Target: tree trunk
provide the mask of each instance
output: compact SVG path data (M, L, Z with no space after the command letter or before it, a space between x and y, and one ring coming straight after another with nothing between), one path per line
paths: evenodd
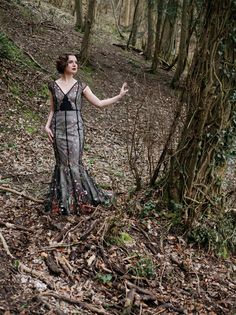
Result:
M129 27L130 25L131 7L131 0L123 0L121 5L119 17L118 22L119 26L124 27Z
M164 24L162 29L161 44L161 53L163 57L163 58L168 64L172 63L174 58L176 54L175 50L176 46L176 31L177 27L176 22L178 10L179 0L169 0L167 6Z
M86 62L88 60L89 56L89 47L90 43L91 31L94 21L95 12L96 4L96 0L89 0L88 11L86 18L85 24L85 28L84 35L82 41L80 55L80 59L82 62Z
M137 1L134 12L133 19L132 27L128 41L127 45L127 49L129 46L131 41L132 46L134 47L136 44L137 37L138 27L140 23L140 16L142 15L141 11L142 3L143 5L143 0L137 0Z
M75 0L75 4L76 18L76 26L75 24L76 29L82 30L83 28L83 11L82 0Z
M160 39L161 41L161 33L163 16L164 2L164 0L159 0L157 6L157 20L156 29L155 48L154 55L152 65L152 69L154 73L155 71L156 73L159 62L159 58L161 45Z
M171 83L171 87L174 88L178 87L180 79L181 76L184 71L186 64L188 55L188 51L190 39L189 36L190 36L191 20L193 9L193 4L190 4L190 0L183 0L182 17L181 34L180 38L180 42L178 56L178 60L176 70L173 78Z
M203 25L186 83L186 98L188 109L186 121L176 153L171 159L170 170L168 176L168 190L170 204L174 207L185 209L184 215L185 223L189 226L206 210L223 209L223 199L221 195L221 186L224 175L228 155L233 145L233 138L236 134L236 128L235 119L236 113L235 90L236 83L235 72L235 59L236 55L234 43L236 34L234 18L236 11L236 3L232 0L223 0L214 2L207 0L204 8L205 12Z
M152 58L154 49L154 41L155 35L154 37L155 31L155 15L154 11L155 7L155 0L148 0L148 32L147 47L145 53L146 59L149 60Z
M124 39L123 33L122 35L120 28L119 27L119 25L117 20L116 13L115 5L113 1L113 0L109 0L111 1L113 14L114 17L117 30L121 38Z

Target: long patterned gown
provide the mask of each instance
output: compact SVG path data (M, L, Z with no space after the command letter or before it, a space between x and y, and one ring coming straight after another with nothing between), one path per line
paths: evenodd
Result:
M81 115L82 99L83 90L87 86L79 81L76 81L69 91L65 94L56 82L56 81L49 83L49 89L53 95L54 109L54 114L52 120L51 129L54 135L54 144L53 144L56 162L51 184L49 195L46 201L46 211L59 212L63 214L75 213L78 214L82 210L91 205L95 206L106 201L108 197L102 190L98 188L83 165L82 161L82 157L84 142L84 129Z

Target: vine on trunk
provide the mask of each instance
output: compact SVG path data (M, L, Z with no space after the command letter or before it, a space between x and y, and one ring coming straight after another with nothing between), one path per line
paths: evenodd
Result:
M234 15L236 11L236 2L228 0L213 3L207 0L204 21L201 34L187 79L185 92L187 101L188 111L187 117L176 153L171 159L167 189L170 205L174 208L182 208L181 212L184 217L185 224L189 227L200 218L204 212L215 213L224 210L224 196L221 191L228 158L233 153L232 148L235 137L235 128L236 124L235 115L236 110L235 103L236 98L235 57L235 52L234 48L236 35L236 30L234 26Z

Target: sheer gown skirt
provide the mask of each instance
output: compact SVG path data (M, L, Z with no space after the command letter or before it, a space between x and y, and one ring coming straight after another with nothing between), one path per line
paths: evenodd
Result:
M82 157L84 141L84 132L82 119L78 110L73 110L69 111L59 111L55 112L52 122L52 129L54 132L54 150L56 161L55 169L51 183L48 210L55 212L61 211L67 214L72 213L77 213L84 209L87 205L93 205L95 206L108 200L108 196L100 189L96 185L93 180L84 167L82 161Z

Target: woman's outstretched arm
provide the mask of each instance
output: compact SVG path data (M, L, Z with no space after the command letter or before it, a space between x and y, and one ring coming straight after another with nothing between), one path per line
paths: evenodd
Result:
M121 99L128 91L127 87L127 83L123 83L122 87L119 94L111 98L100 100L91 90L88 86L84 89L83 94L86 99L93 105L99 108L103 108L115 103Z

